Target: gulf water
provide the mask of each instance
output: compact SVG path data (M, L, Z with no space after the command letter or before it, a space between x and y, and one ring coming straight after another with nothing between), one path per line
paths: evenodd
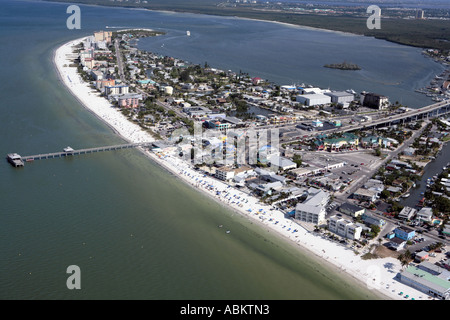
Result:
M62 159L35 161L20 169L12 168L5 160L0 168L0 298L5 299L375 299L373 292L337 274L323 264L303 254L277 237L191 188L134 149ZM90 6L81 6L81 30L67 30L67 4L7 0L1 2L0 21L0 138L0 150L5 154L15 152L24 155L58 151L69 145L74 148L102 146L124 142L109 127L81 106L59 81L52 60L53 51L61 44L109 26L142 27L167 31L167 36L141 41L141 47L198 63L208 63L219 68L245 71L284 84L301 81L334 87L373 90L405 101L409 95L416 104L429 103L410 89L430 81L429 76L441 71L441 67L421 55L419 50L372 39L240 19ZM367 67L356 77L321 68L321 64L340 61L344 56ZM81 268L81 290L68 290L66 268L75 264ZM379 63L366 56L365 46L380 47ZM309 49L295 50L294 46L300 38L307 39ZM392 70L390 77L373 68L375 64ZM181 38L190 29L192 38ZM382 84L387 81L402 84L398 85ZM301 64L295 67L288 65L296 61ZM220 224L232 233L226 234ZM368 79L363 86L360 79Z

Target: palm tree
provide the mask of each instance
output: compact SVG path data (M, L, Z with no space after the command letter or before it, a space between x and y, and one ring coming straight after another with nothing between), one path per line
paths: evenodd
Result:
M397 258L401 263L402 269L406 266L410 265L409 264L413 259L412 260L412 255L410 251L408 250L407 249L404 253L400 254Z

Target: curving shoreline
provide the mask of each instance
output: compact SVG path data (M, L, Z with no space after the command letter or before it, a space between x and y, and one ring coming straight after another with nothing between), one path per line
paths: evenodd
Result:
M347 276L372 290L385 299L404 299L398 292L406 292L417 300L426 300L428 296L400 283L393 278L401 269L400 262L393 258L388 258L369 260L363 260L352 251L314 234L301 227L291 220L284 217L284 213L277 210L270 210L270 206L259 203L258 199L243 193L211 177L205 177L189 167L180 159L168 156L162 159L152 152L140 149L144 154L183 181L222 204L261 226L264 230L275 233L297 248L322 262L324 261L338 273ZM72 46L77 44L87 37L83 37L64 44L54 51L53 63L62 82L76 99L88 110L104 122L117 134L129 142L150 142L155 140L150 134L142 130L140 126L131 122L117 109L112 107L110 103L80 78L75 67L69 67L70 62L66 56L72 54ZM237 197L245 199L246 203L239 206L236 201ZM299 229L295 234L288 228ZM205 187L212 184L213 188ZM219 190L221 195L216 195ZM223 195L228 191L228 196Z

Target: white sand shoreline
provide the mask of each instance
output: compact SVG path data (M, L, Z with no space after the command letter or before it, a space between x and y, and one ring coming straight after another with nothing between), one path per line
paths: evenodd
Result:
M191 168L180 159L167 156L163 159L151 152L141 149L142 152L166 169L187 183L225 205L229 208L256 222L267 230L273 231L289 241L304 252L311 253L335 267L338 273L342 273L351 277L387 299L405 299L397 293L403 292L416 300L428 300L428 295L400 283L394 278L401 269L400 262L396 259L390 258L363 260L352 251L306 230L291 220L286 218L282 212L277 210L270 210L270 206L259 203L258 199L243 193L213 178L204 176ZM155 140L152 135L145 131L138 125L131 122L108 102L85 83L77 73L77 68L68 66L70 62L65 55L72 54L71 48L82 41L85 37L68 42L56 49L54 53L54 64L63 83L82 105L106 123L121 137L131 143L146 142L151 142ZM295 228L299 232L292 232ZM214 187L208 188L208 184Z

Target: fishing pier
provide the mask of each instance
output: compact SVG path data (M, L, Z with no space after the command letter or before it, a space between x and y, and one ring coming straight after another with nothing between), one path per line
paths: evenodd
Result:
M15 167L23 167L26 162L31 162L37 160L60 158L64 157L95 153L109 151L134 148L141 147L148 147L152 145L152 143L149 142L145 143L139 143L125 144L109 146L90 148L81 149L75 150L70 147L66 147L63 151L60 152L41 154L25 156L20 156L19 154L15 153L8 154L7 157L8 162Z

